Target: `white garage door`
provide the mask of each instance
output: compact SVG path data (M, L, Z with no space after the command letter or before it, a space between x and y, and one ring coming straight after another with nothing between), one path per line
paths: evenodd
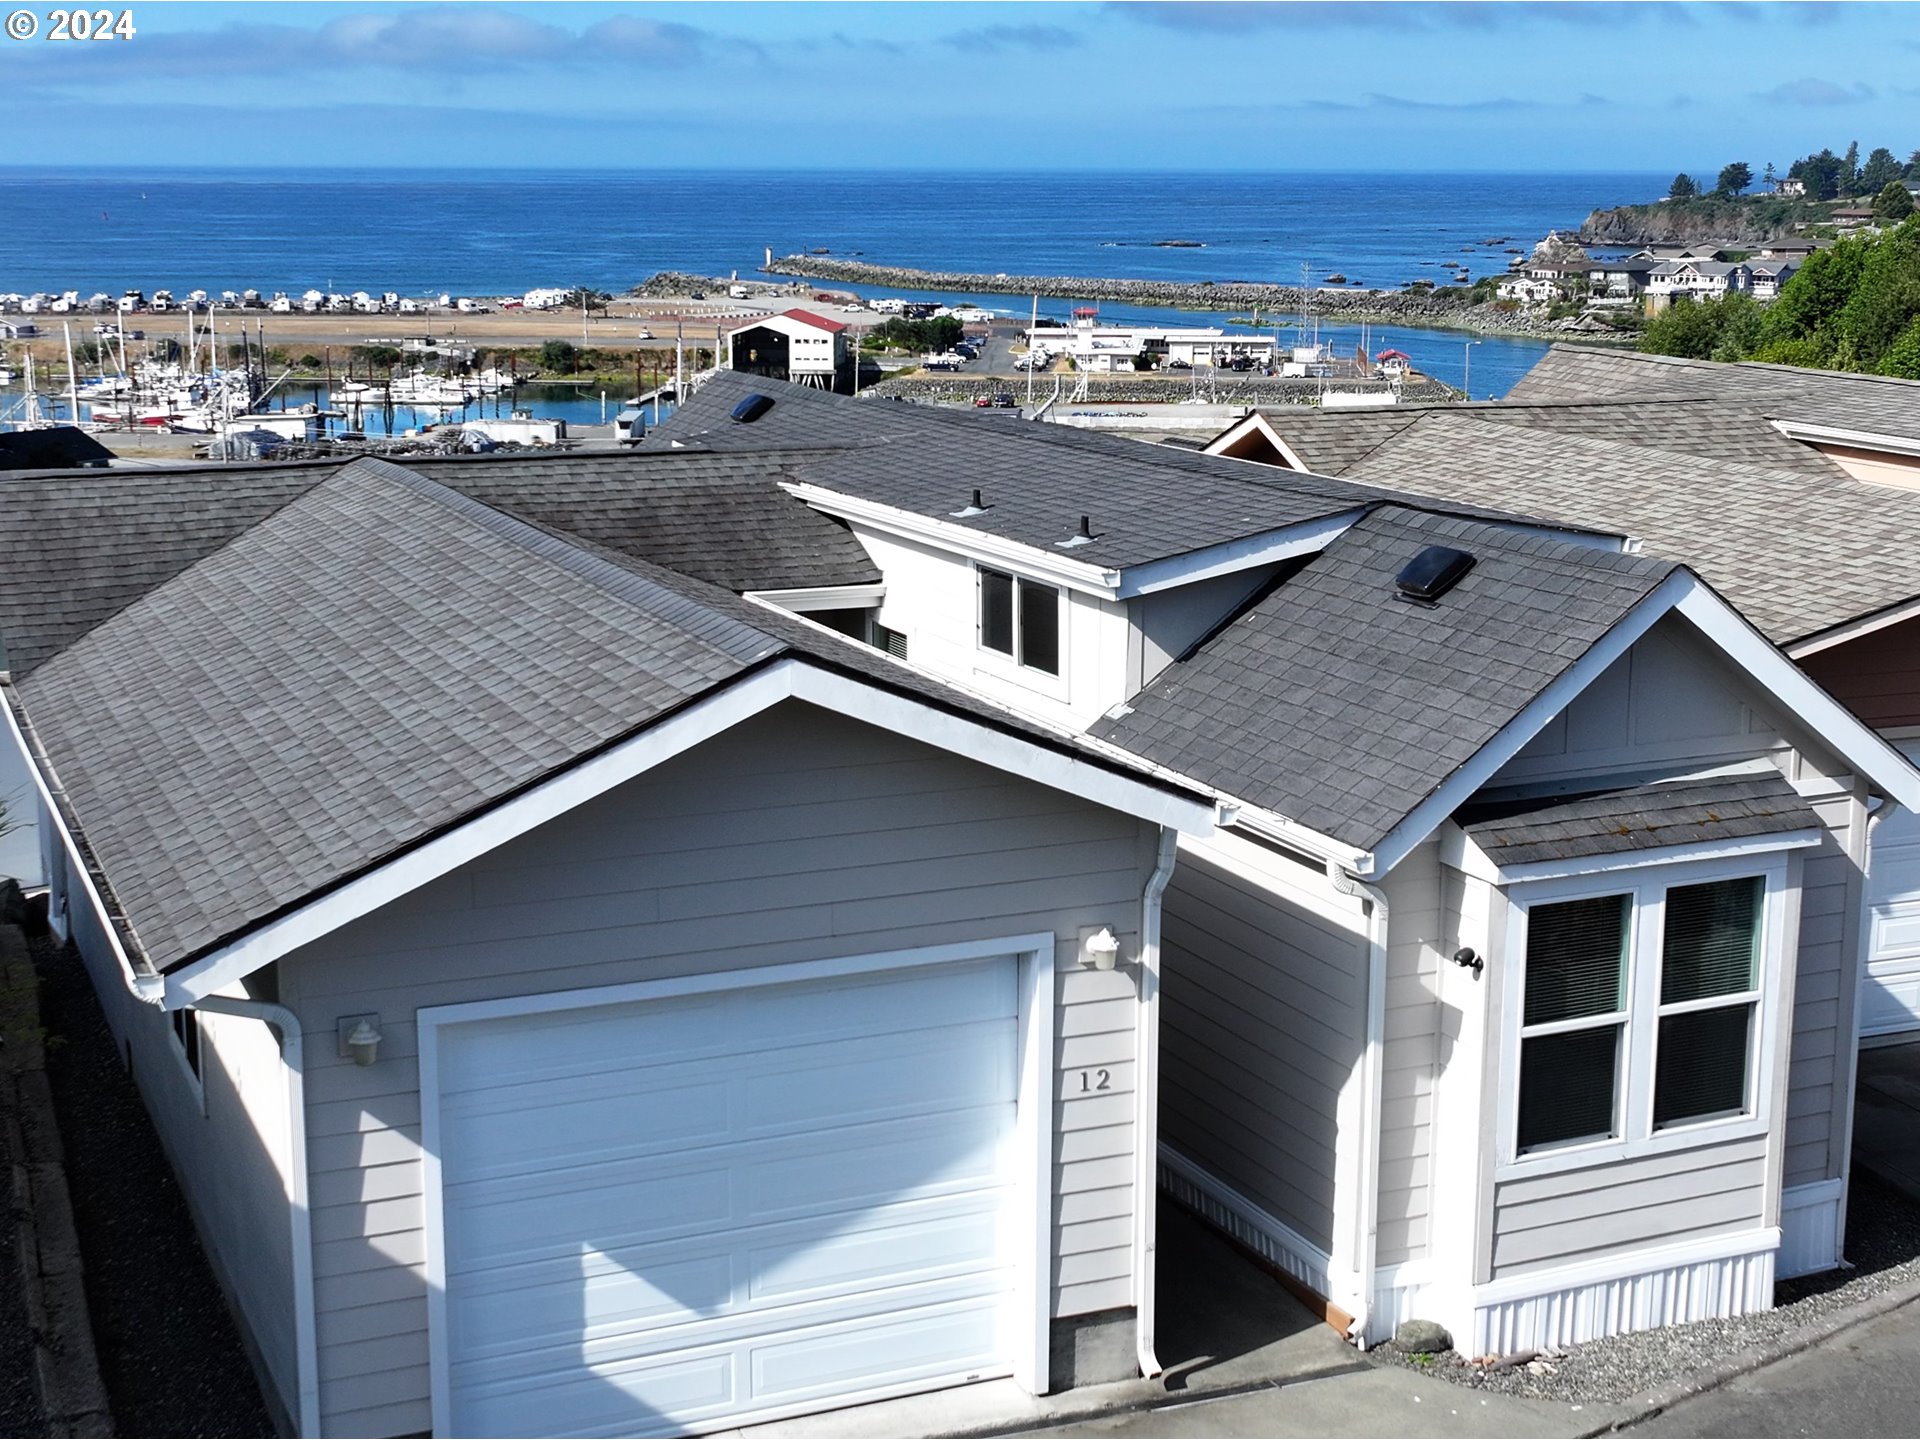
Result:
M1011 1372L1018 1245L1018 966L1011 956L844 979L785 984L446 1025L435 1041L444 1271L442 1379L452 1433L460 1435L666 1434Z
M1871 927L1867 982L1862 993L1861 1035L1887 1035L1920 1029L1920 819L1902 807L1879 822L1874 831L1868 892L1870 897L1869 922ZM1920 739L1895 742L1910 759L1920 759Z

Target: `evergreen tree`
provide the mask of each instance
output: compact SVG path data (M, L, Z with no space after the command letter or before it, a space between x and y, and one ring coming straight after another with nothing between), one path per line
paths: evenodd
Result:
M1670 185L1669 198L1678 200L1692 198L1698 194L1698 187L1693 179L1682 171L1676 175Z
M1751 185L1753 177L1751 169L1746 162L1733 162L1723 168L1718 175L1717 192L1723 195L1737 195L1745 190Z
M1841 194L1857 194L1860 177L1859 158L1859 144L1857 140L1850 142L1842 163L1843 171L1841 178Z
M1876 195L1872 205L1876 219L1888 223L1897 223L1906 219L1914 213L1915 203L1911 194L1900 180L1894 179L1886 182Z
M1889 148L1883 146L1873 150L1861 172L1858 193L1865 195L1878 195L1889 183L1896 182L1902 177L1903 168Z

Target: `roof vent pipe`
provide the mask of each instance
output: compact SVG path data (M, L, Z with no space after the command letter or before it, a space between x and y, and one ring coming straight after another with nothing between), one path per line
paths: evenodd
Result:
M1073 548L1090 544L1097 538L1091 529L1089 516L1081 515L1078 531L1067 539L1057 543L1057 548Z
M984 503L982 491L976 487L971 493L971 499L969 503L960 509L949 513L955 518L969 518L986 512L987 508Z

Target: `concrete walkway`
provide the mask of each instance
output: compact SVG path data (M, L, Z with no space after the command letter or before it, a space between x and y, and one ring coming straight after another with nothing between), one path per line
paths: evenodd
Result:
M1353 1349L1252 1259L1189 1214L1163 1201L1159 1225L1160 1298L1157 1355L1165 1369L1161 1378L1088 1386L1037 1399L1002 1380L752 1427L733 1434L757 1437L850 1437L1032 1434L1140 1436L1575 1436L1609 1424L1612 1412L1478 1394L1410 1371L1375 1365Z
M1893 1187L1920 1201L1920 1042L1867 1048L1860 1051L1856 1103L1853 1160Z

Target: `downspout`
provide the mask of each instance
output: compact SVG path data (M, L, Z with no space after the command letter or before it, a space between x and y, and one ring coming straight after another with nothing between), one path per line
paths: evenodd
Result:
M1157 864L1143 892L1140 927L1139 986L1136 1044L1136 1126L1134 1192L1134 1257L1137 1359L1142 1376L1151 1379L1162 1371L1155 1353L1156 1257L1158 1166L1158 1110L1160 947L1163 894L1173 874L1177 856L1178 831L1165 825L1160 829Z
M311 1437L321 1435L316 1327L303 1075L303 1032L299 1021L292 1011L277 1003L215 995L202 998L194 1008L207 1012L257 1020L279 1029L281 1054L287 1073L289 1113L289 1171L288 1184L291 1218L291 1260L295 1316L297 1415L298 1434Z
M1356 1233L1358 1306L1347 1333L1364 1352L1367 1346L1376 1283L1381 1117L1380 1095L1383 1064L1385 993L1390 907L1385 893L1329 860L1326 873L1336 892L1361 899L1368 904L1369 953L1360 1103L1361 1128L1360 1137L1359 1214L1355 1217Z

